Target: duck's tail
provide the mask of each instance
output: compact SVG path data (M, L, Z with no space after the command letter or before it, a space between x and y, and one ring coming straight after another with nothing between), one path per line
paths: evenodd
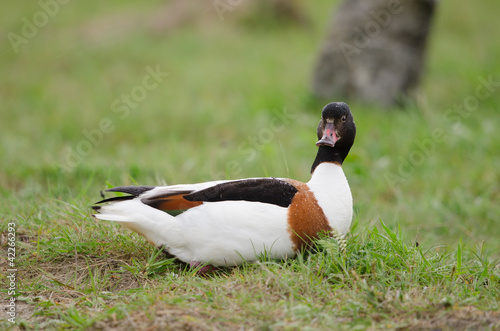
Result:
M130 195L109 198L99 201L92 208L97 212L93 216L100 220L119 222L126 227L142 235L149 241L156 246L164 246L165 232L175 224L175 218L170 215L143 202L139 196L144 193L154 188L149 186L130 186L128 187L116 187L107 191L126 193Z

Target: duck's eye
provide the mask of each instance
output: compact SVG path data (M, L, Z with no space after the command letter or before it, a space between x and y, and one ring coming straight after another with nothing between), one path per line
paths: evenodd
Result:
M346 121L346 115L342 116L341 120L344 122Z

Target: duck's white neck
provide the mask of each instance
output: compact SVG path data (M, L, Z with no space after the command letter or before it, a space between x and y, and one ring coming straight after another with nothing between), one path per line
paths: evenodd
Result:
M328 162L323 162L316 167L313 172L310 180L308 184L311 188L311 185L327 188L325 186L327 182L335 181L338 180L339 176L345 178L341 165L336 163Z
M314 194L318 203L323 210L331 226L341 235L347 233L352 220L352 207L353 207L351 191L341 166L339 164L328 162L323 162L316 167L312 175L311 179L307 184L309 188Z

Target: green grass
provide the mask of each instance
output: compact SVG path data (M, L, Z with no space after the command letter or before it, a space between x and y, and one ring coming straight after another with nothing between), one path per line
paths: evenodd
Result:
M22 33L23 16L31 18L40 8L37 2L12 4L0 11L3 33L0 42L0 195L0 232L7 238L7 222L17 223L17 328L38 329L115 329L158 327L208 329L314 329L433 329L500 328L499 300L500 296L500 228L496 222L500 216L500 143L497 132L500 91L497 87L475 110L460 114L445 112L473 97L482 78L500 82L500 46L497 41L499 3L492 0L473 4L461 0L453 3L440 2L427 58L427 67L417 101L403 110L381 109L350 103L358 130L355 144L344 166L354 196L356 220L348 240L346 257L339 254L334 240L320 240L315 251L284 262L268 260L204 276L159 254L140 237L116 225L91 219L89 206L101 197L98 192L109 185L187 183L223 178L275 176L307 180L315 152L315 130L323 104L311 98L308 87L315 56L327 26L332 3L325 0L303 5L312 22L309 27L263 23L259 28L239 19L237 8L221 22L215 14L197 24L184 26L165 35L154 35L140 28L102 42L82 37L96 17L152 10L132 1L89 5L82 2L69 2L16 54L7 38L8 32ZM148 69L158 67L169 75L127 114L112 108L113 102L142 84ZM7 298L7 244L2 238L0 259L1 291ZM83 133L96 131L104 118L113 126L95 144ZM82 143L91 149L69 170L67 159ZM267 136L262 129L271 128L277 114L286 112L291 119ZM252 143L257 152L244 152ZM3 320L1 327L14 327Z

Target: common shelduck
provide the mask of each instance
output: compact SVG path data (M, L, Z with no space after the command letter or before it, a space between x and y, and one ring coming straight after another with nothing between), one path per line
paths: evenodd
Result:
M129 195L108 198L96 203L105 205L92 207L99 213L94 215L97 219L118 222L145 237L149 242L182 261L192 265L206 264L216 266L233 266L257 260L262 256L282 259L293 256L302 249L307 248L322 232L340 239L348 232L352 219L353 205L350 187L342 169L342 164L354 142L356 129L348 104L337 102L325 105L317 130L318 140L318 151L311 170L312 176L308 183L286 178L254 178L205 182L196 184L161 186L119 186L106 191L125 193Z

